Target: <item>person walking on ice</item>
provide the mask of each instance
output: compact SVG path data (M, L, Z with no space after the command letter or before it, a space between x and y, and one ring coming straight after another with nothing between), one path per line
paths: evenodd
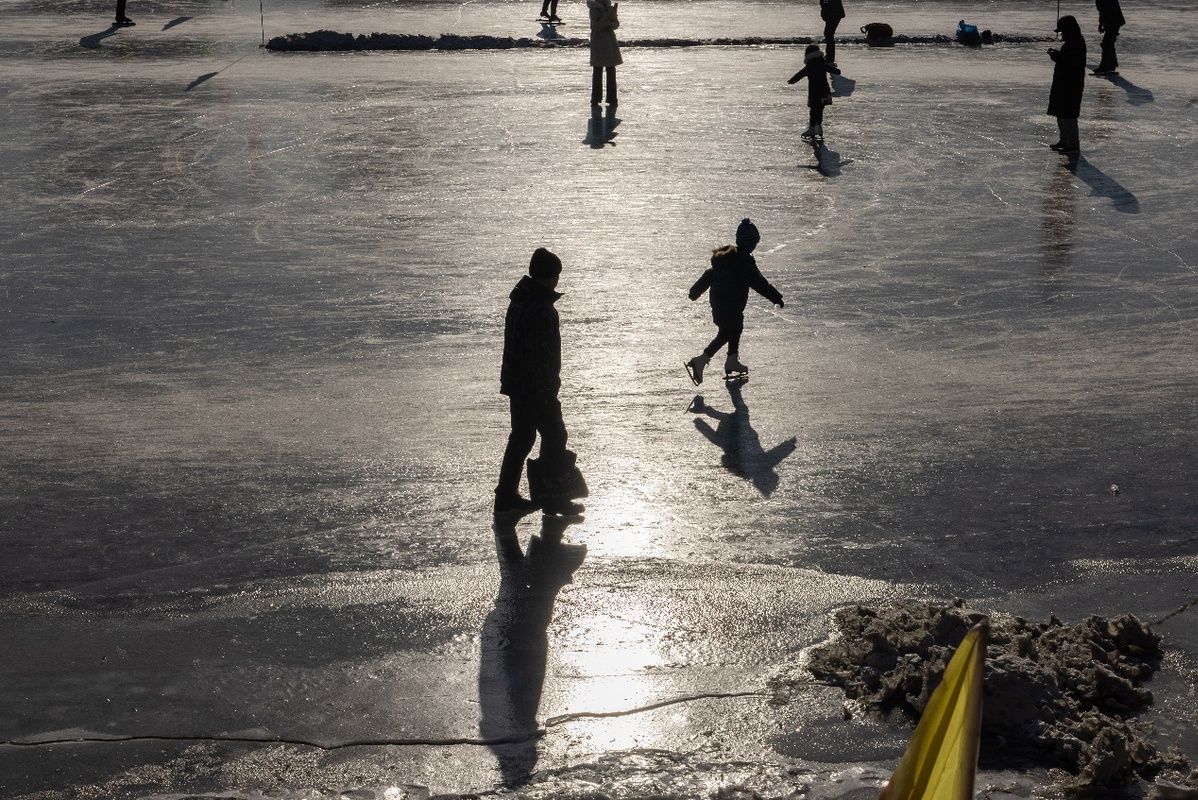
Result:
M748 368L739 361L739 344L744 325L744 313L750 287L782 309L784 302L781 293L764 278L751 254L761 239L759 231L748 217L741 221L736 231L736 245L727 245L713 250L710 267L702 274L689 291L689 298L694 301L708 291L713 321L718 329L715 337L701 353L683 363L694 385L702 384L704 367L725 343L728 349L724 365L726 379L747 376Z
M822 126L825 107L833 102L828 79L828 73L840 74L840 70L835 66L826 62L818 46L812 43L805 50L804 67L787 81L788 84L794 84L806 77L808 81L809 126L800 136L807 141L824 139Z
M835 35L837 28L841 21L846 15L842 0L820 0L820 7L821 19L825 22L824 35L828 63L835 66Z
M567 459L567 432L559 399L561 362L560 319L554 304L562 296L556 290L562 268L561 259L546 248L537 248L532 255L527 275L522 277L510 294L510 301L506 314L500 392L509 397L511 430L503 457L495 498L494 511L496 515L535 510L538 504L519 495L518 489L526 458L530 453L538 432L541 437L540 460L548 464L564 464ZM543 507L548 514L575 515L583 513L583 505L562 499Z
M1098 31L1104 34L1101 43L1101 59L1099 64L1092 74L1096 76L1113 75L1118 75L1118 62L1115 45L1121 27L1126 24L1120 5L1119 0L1096 0L1096 6L1099 16Z

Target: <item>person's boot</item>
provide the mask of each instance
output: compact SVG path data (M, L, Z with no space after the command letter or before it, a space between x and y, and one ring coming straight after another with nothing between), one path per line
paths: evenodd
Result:
M533 501L525 498L518 494L508 496L501 496L497 494L494 505L494 514L497 515L513 513L526 514L538 509L539 505Z
M135 22L126 16L122 16L115 19L114 25L121 27L130 27L135 25Z
M548 21L552 21L552 19L549 10L548 4L545 4L541 10L539 17L544 19Z
M729 353L726 358L724 365L725 377L734 377L747 375L748 371L748 367L739 361L738 355Z
M819 141L823 141L824 137L822 128L822 124L814 126L814 131L813 138Z
M703 377L703 370L711 358L705 354L701 354L684 363L686 370L694 385L698 386L702 383Z
M815 133L815 126L809 125L807 129L801 133L801 139L809 141L814 139Z
M566 517L572 517L581 516L585 511L585 507L583 504L567 500L560 500L546 504L542 511L546 515L554 515Z
M1077 156L1080 152L1080 145L1078 127L1078 123L1076 119L1070 119L1066 129L1066 134L1063 138L1064 145L1059 152L1069 156Z

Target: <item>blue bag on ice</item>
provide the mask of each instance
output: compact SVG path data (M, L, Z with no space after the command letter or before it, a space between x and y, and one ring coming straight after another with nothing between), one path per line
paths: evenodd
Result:
M966 23L962 18L959 22L956 32L956 39L961 43L972 46L980 46L982 42L982 38L976 25Z

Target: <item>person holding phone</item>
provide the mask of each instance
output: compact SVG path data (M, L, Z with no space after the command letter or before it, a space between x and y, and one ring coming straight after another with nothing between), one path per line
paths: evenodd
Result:
M1078 123L1086 73L1086 44L1076 18L1070 15L1059 18L1055 31L1061 34L1063 46L1046 51L1055 64L1054 68L1047 114L1057 117L1060 136L1058 142L1048 146L1066 155L1075 156L1080 152Z

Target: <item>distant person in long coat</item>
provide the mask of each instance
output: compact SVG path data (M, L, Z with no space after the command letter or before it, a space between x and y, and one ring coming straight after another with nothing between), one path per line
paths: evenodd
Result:
M835 65L835 33L840 22L846 15L842 0L820 0L820 9L821 17L825 24L824 32L826 59L830 64Z
M1096 6L1099 16L1098 31L1104 34L1101 43L1101 60L1093 75L1099 75L1118 74L1118 62L1115 45L1121 27L1126 24L1120 5L1119 0L1096 0Z
M622 58L614 30L619 27L618 4L607 0L587 0L589 12L591 33L590 38L590 63L593 69L592 82L591 105L596 106L603 102L603 74L606 70L606 95L608 108L614 108L618 105L616 75L616 67L622 63Z
M1057 117L1060 134L1060 140L1049 147L1074 156L1080 151L1078 125L1086 68L1086 44L1079 25L1074 16L1063 16L1058 21L1056 29L1061 35L1063 44L1060 49L1052 48L1047 53L1055 63L1047 113Z

